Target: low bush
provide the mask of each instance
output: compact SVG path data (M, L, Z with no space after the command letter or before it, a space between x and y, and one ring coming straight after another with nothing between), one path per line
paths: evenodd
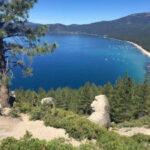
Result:
M37 107L32 107L32 111L29 113L31 114L30 117L31 120L44 120L42 119L46 116L45 115L50 113L51 111L51 107L45 104Z
M41 119L43 120L46 126L52 126L56 128L61 128L65 129L69 136L74 138L77 139L81 140L86 138L87 139L97 139L102 133L106 132L106 130L101 128L88 120L84 118L80 117L72 112L70 111L66 111L58 109L49 109L42 111L41 112L42 108L35 108L31 113L31 118L32 120Z
M98 146L104 150L147 150L150 149L143 144L145 143L141 143L136 140L132 137L133 138L121 136L118 134L112 131L108 131L91 122L85 118L81 117L80 116L73 113L73 112L57 109L48 109L50 110L45 111L45 115L41 116L44 118L41 118L47 126L52 126L56 128L64 128L69 135L69 136L79 140L86 139L96 139L97 141ZM41 115L39 110L37 111L37 115L35 110L32 111L35 113L31 113L32 117L32 119L36 119L38 115Z
M128 121L126 121L122 123L116 124L112 123L111 126L114 127L118 128L125 127L138 127L145 126L149 128L150 128L150 117L146 116L148 117L141 117L141 118Z
M56 139L49 142L43 141L45 140L41 140L34 138L32 138L32 136L28 131L25 136L19 140L15 139L16 138L9 137L3 140L0 145L0 150L98 150L97 147L92 144L91 145L87 144L82 145L78 147L74 147L70 144L66 144L66 143L65 139L59 138L61 139Z
M98 142L99 146L100 147L104 150L149 150L149 148L148 147L143 145L143 143L139 143L131 138L130 137L120 136L117 134L113 132L108 132L106 133L101 135L100 139L99 137L97 144Z
M133 136L132 135L132 139L139 143L143 144L144 145L146 146L144 147L149 147L150 150L150 136L141 134L137 134Z
M9 113L11 117L15 118L20 117L20 112L18 108L16 107L15 107L11 109Z

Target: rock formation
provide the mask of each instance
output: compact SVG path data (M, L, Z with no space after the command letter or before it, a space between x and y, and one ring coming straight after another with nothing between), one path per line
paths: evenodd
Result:
M53 108L55 107L54 102L54 98L50 97L46 97L48 98L43 98L41 101L42 106L44 104L45 104L49 105L52 109Z
M90 115L88 119L93 122L99 125L99 126L106 127L108 129L110 125L110 111L109 102L106 96L104 95L98 95L100 96L96 96L95 99L91 105L92 109L94 112Z

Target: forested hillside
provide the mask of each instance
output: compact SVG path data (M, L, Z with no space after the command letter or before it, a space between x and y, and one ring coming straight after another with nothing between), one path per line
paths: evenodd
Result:
M16 94L17 94L17 100L19 100L14 106L12 114L14 114L14 115L19 111L23 112L23 113L31 111L33 107L39 106L40 104L41 99L45 97L50 97L48 96L55 98L55 104L57 108L59 108L72 111L78 114L83 115L87 115L91 114L91 110L92 111L90 106L93 101L95 96L101 94L105 94L108 96L110 104L111 121L115 122L116 123L120 123L134 119L139 119L142 117L146 117L150 115L150 103L149 99L150 95L150 78L149 74L146 75L144 83L142 84L135 83L131 78L129 78L127 74L126 74L123 79L119 78L116 82L114 86L113 86L109 83L103 86L98 86L94 84L91 85L88 83L78 89L63 88L59 88L56 90L50 89L52 90L46 91L43 89L39 89L39 91L37 92L29 90L25 91L22 89L18 90Z
M50 29L48 33L59 33L77 34L91 34L102 35L106 35L109 37L116 38L121 40L125 40L134 42L140 45L147 50L149 50L150 52L150 13L141 13L139 14L135 14L115 20L111 21L105 21L88 24L80 25L69 25L57 24L53 24L49 25L50 27Z

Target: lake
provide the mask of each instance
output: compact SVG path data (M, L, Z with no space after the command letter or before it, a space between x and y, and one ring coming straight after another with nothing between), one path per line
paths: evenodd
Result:
M95 36L81 35L50 35L52 36L47 36L42 39L50 43L56 42L60 45L53 54L47 54L43 56L39 56L35 57L32 65L34 69L34 76L25 78L22 77L22 73L19 69L15 69L14 72L15 77L12 81L11 89L14 89L22 87L25 89L31 89L36 90L41 87L48 91L51 88L65 87L78 88L88 81L91 83L94 83L98 85L102 85L108 82L114 83L119 76L123 77L126 72L130 75L129 76L133 78L138 82L142 82L144 78L146 71L145 66L150 62L150 58L142 54L137 48L130 44L125 42L107 38Z

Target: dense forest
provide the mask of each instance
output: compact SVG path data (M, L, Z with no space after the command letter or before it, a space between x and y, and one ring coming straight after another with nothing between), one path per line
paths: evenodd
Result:
M18 111L24 112L28 112L31 111L33 107L37 107L41 104L40 102L42 98L48 97L52 97L56 100L55 101L56 108L60 108L65 110L69 110L74 112L80 115L90 115L92 111L90 106L95 96L101 94L105 94L108 96L110 104L111 109L110 111L111 117L111 121L116 123L120 123L126 121L134 119L138 119L142 117L149 116L150 114L150 100L149 102L150 94L150 76L148 72L145 77L144 83L142 84L137 83L126 74L125 74L124 78L118 78L115 84L116 85L110 85L112 84L108 83L103 86L98 86L94 84L87 83L83 86L78 89L71 89L67 87L65 88L59 88L55 90L51 89L48 91L43 90L45 89L40 88L37 92L29 90L26 91L22 89L22 88L16 91L16 99L18 100L14 105L13 111L15 112L19 109L22 109Z
M49 34L54 33L59 33L67 34L65 33L72 34L88 34L105 35L109 37L118 39L122 40L131 41L136 43L140 45L147 50L150 51L150 13L138 13L140 14L135 14L124 17L116 20L110 21L105 21L88 24L78 25L75 24L71 25L55 24L51 24L49 25L50 29L48 32Z

